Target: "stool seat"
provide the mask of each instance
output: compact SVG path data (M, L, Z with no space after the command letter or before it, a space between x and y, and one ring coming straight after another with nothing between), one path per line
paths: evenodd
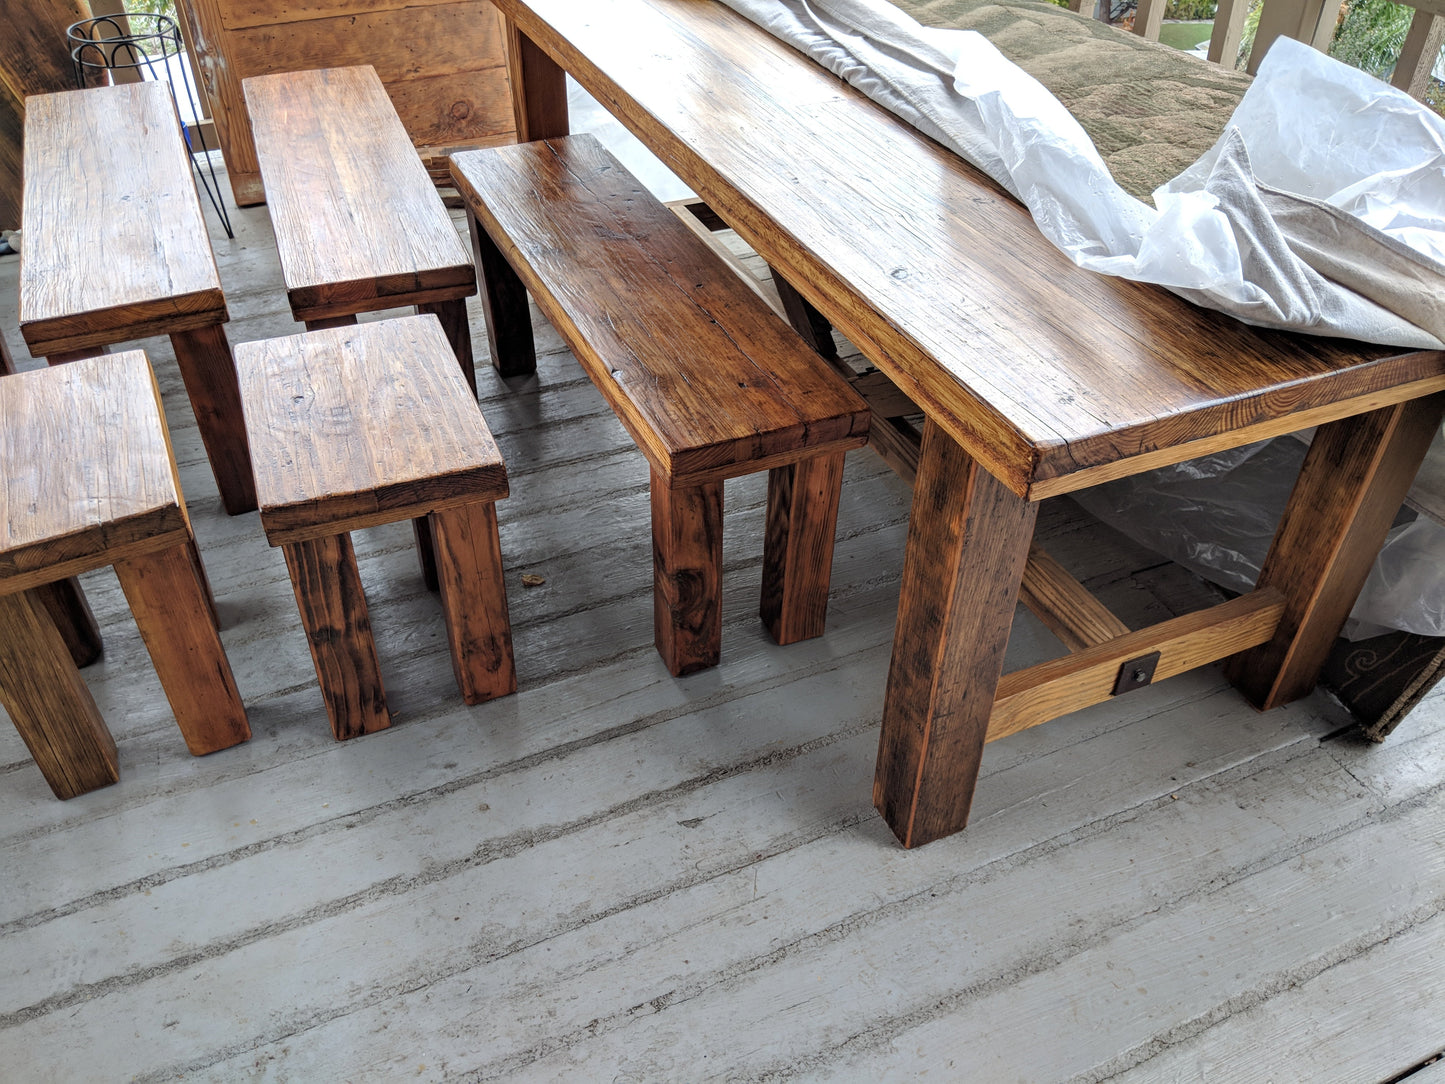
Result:
M79 573L112 564L190 751L199 756L249 739L249 724L216 628L215 612L180 491L154 376L144 352L133 351L0 378L0 698L57 796L67 798L116 781L119 774L115 747L46 603L45 588Z
M261 522L271 545L283 548L334 735L342 740L391 725L350 531L404 519L422 520L417 542L434 560L456 680L468 704L513 692L516 686L494 502L509 494L505 465L437 318L431 314L331 328L237 346L235 353L248 433L253 447Z

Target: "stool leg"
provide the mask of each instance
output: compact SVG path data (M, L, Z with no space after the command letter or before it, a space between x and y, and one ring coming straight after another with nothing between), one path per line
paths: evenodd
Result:
M45 358L48 366L55 366L74 361L84 360L102 356L108 353L108 349L105 345L80 349L49 355Z
M467 214L476 266L481 279L481 298L489 340L493 367L504 377L534 373L536 368L535 346L525 285L469 209Z
M251 736L248 720L212 614L205 586L197 572L190 542L115 562L114 568L179 727L192 755L202 755L239 744Z
M516 691L516 676L495 504L479 503L431 513L441 585L441 595L454 672L465 702L472 705Z
M92 696L71 659L65 643L33 591L0 596L0 699L56 797L64 800L113 783L119 779L117 750Z
M178 364L218 486L224 507L228 514L235 515L255 510L257 503L238 383L230 348L222 325L217 324L195 330L172 333L170 338Z
M477 388L471 339L465 299L455 299L449 301L420 304L415 307L418 314L430 313L437 316L457 358L461 370L475 398L477 394Z
M85 667L97 661L103 653L103 644L99 630L84 594L77 579L71 578L44 585L33 590L34 597L43 605L64 641L73 661L77 667Z
M723 484L719 481L681 489L670 489L666 480L654 471L651 478L651 507L654 561L654 611L655 645L672 674L680 676L715 665L720 659Z
M760 615L774 641L781 645L819 636L824 629L845 453L839 452L814 457L770 470Z
M305 326L308 331L322 330L356 325L358 322L356 314L345 315L305 321Z
M349 534L286 544L282 546L334 736L341 740L387 728L391 725L365 598Z
M441 590L437 566L436 547L432 525L427 516L415 518L412 522L420 567L424 583L428 590L434 592Z

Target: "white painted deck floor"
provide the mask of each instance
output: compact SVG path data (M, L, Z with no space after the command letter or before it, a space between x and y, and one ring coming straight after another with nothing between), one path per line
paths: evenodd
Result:
M144 343L159 373L187 497L220 607L225 642L256 733L251 743L198 760L188 756L110 571L83 577L108 645L88 679L121 749L122 782L65 804L53 799L11 726L0 724L0 1082L518 1080L1389 1081L1445 1049L1445 696L1428 698L1383 747L1333 735L1349 720L1323 693L1265 716L1253 712L1211 667L990 745L969 830L911 853L900 850L869 802L910 493L868 450L849 454L827 636L784 649L771 644L756 618L764 486L760 477L727 486L724 662L715 670L675 681L652 650L647 467L553 332L539 322L540 373L504 382L485 366L485 325L473 307L483 407L511 469L513 495L499 505L520 684L517 696L467 709L453 687L437 599L422 588L405 523L355 538L397 726L341 745L331 740L283 562L252 515L225 517L166 341ZM1048 545L1131 624L1159 620L1210 601L1212 590L1058 501L1041 518ZM264 207L233 211L237 240L213 232L237 342L292 332ZM31 364L15 329L16 258L0 258L0 322L23 368ZM1021 611L1011 655L1016 666L1062 650ZM1445 1081L1438 1062L1412 1080Z

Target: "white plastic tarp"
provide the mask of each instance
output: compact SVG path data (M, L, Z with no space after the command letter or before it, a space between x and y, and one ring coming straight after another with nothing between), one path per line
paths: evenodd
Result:
M1080 267L1160 286L1254 324L1414 348L1439 348L1445 338L1445 121L1407 95L1289 38L1277 41L1215 148L1154 194L1155 207L1135 199L1117 185L1082 127L1052 94L975 32L925 28L885 0L723 0L731 7L816 60L904 119L990 174L1028 206L1041 231Z

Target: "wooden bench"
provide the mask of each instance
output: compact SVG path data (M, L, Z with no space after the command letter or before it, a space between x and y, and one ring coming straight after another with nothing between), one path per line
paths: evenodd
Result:
M515 691L516 682L494 502L508 495L506 468L472 394L452 363L450 348L434 315L422 315L238 345L237 359L247 424L256 454L261 521L271 545L283 548L334 736L339 740L386 728L391 722L350 531L407 518L427 517L431 529L418 543L435 546L435 562L454 672L466 703L473 704Z
M354 323L358 313L409 306L438 316L468 382L475 392L472 352L464 299L476 293L476 277L471 258L374 69L368 65L250 77L243 86L288 297L294 318L311 330Z
M191 172L191 164L167 86L148 82L33 96L26 103L24 161L23 250L19 286L20 329L33 355L54 364L99 355L109 346L163 334L169 336L227 512L235 514L255 509L256 504L231 354L223 326L229 316Z
M41 594L40 590L82 572L112 564L189 749L198 756L240 743L251 736L248 723L217 629L214 609L179 488L156 385L144 352L133 351L0 378L0 698L57 797L68 798L118 780L116 747Z
M655 639L670 672L679 675L713 665L719 660L721 633L721 524L723 479L770 470L761 615L775 641L785 645L823 632L844 452L866 443L868 411L862 400L687 228L590 136L453 155L453 178L469 209L494 363L504 375L536 368L526 289L553 323L651 464Z

